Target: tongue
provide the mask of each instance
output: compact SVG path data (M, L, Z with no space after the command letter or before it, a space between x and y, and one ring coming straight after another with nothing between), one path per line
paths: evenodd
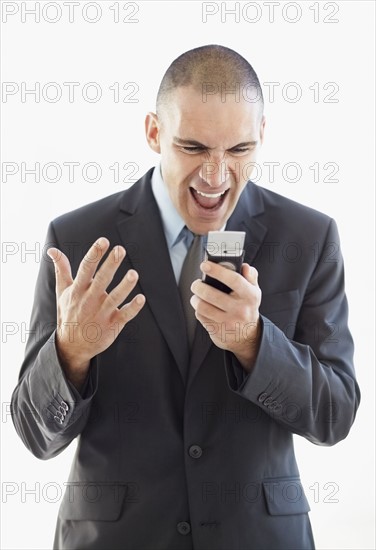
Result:
M211 198L205 197L201 195L195 191L193 191L195 200L196 200L201 207L206 208L213 208L217 206L218 206L222 199L222 195L216 198Z

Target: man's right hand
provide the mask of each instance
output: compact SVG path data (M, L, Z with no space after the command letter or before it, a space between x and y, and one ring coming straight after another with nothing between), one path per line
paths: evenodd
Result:
M106 290L125 256L126 252L122 246L115 246L98 271L97 268L100 261L110 246L108 239L101 237L92 246L82 260L74 280L68 258L57 248L49 248L47 252L54 262L56 279L57 325L55 343L60 361L69 380L80 390L86 377L91 359L108 348L114 341L125 325L139 313L145 303L145 295L139 294L119 309L120 305L134 288L138 280L138 273L131 268L118 285L107 294Z

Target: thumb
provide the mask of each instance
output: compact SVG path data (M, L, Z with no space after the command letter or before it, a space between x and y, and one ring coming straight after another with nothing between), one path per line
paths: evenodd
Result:
M56 289L57 297L59 297L65 289L73 283L70 263L66 255L57 248L49 248L47 251L48 256L53 260L55 270L56 284Z
M253 267L246 263L245 262L242 266L242 274L246 279L249 282L254 285L258 285L258 271Z

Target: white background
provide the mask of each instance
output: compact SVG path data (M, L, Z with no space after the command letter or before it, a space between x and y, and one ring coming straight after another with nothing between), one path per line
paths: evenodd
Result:
M21 92L2 97L3 134L2 163L13 162L19 171L2 182L2 285L2 545L4 549L51 549L58 508L76 443L51 461L39 461L28 452L17 436L7 411L22 359L35 282L48 222L58 215L128 186L130 182L114 181L113 164L137 163L139 178L158 158L148 149L143 132L144 114L152 109L161 77L172 60L186 50L203 44L218 43L234 48L253 64L265 91L267 124L265 142L259 162L262 169L259 184L333 216L338 222L346 268L346 284L351 313L350 325L356 344L356 368L363 399L349 438L332 448L318 447L296 437L296 450L303 482L312 510L310 514L318 549L375 549L373 534L374 500L374 391L373 258L374 148L373 133L374 1L300 2L286 9L286 1L276 5L273 23L266 2L252 3L239 3L240 17L225 13L225 8L235 8L235 2L211 3L207 10L218 11L202 22L202 2L105 2L96 2L102 11L97 22L92 22L97 11L85 1L75 8L74 22L70 23L68 8L60 1L61 20L51 23L58 12L51 5L38 22L24 11L38 4L41 11L46 2L2 2L4 9L19 11L2 23L2 79L29 88L55 81L63 91L62 98L54 103L28 95L22 100ZM54 177L53 169L38 183L31 174L21 175L21 162L28 168L35 164L57 163L63 171L59 182L45 181ZM92 103L82 96L85 83L96 82L102 91L102 99ZM138 85L137 103L124 103L123 85L133 81ZM89 161L99 164L103 175L97 183L87 181L94 173L81 170ZM298 163L302 171L301 179L293 184L294 170L283 173L282 167L291 162ZM323 166L329 162L338 164L337 182L323 181L331 172ZM71 183L63 163L75 161L81 163ZM79 82L72 104L62 82ZM272 182L263 162L280 162ZM333 81L340 89L331 97L339 102L323 102L334 87L323 87ZM120 102L114 102L114 92L109 89L116 81L120 87ZM272 102L267 82L279 82ZM314 180L313 163L320 165L319 181ZM300 101L292 102L296 89L303 91ZM119 6L120 22L115 23L113 8ZM316 81L320 94L318 99L310 88ZM44 88L48 98L53 97L53 89ZM121 22L124 17L138 22Z

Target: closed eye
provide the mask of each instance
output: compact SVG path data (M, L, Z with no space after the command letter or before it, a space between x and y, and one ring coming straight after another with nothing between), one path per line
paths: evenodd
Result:
M181 149L186 152L190 153L203 152L205 149L203 147L195 146L181 146ZM229 153L238 153L240 154L249 152L250 148L235 148L229 150Z
M251 148L249 147L238 147L229 150L229 153L233 153L238 154L247 153L249 152Z
M197 146L181 146L181 150L185 151L183 152L192 153L203 152L205 149L203 147Z
M182 139L175 136L173 140L175 144L182 152L190 154L199 154L205 152L209 153L210 148L201 143L194 140L186 139ZM230 154L241 155L247 154L256 147L257 141L240 142L235 146L225 151Z

